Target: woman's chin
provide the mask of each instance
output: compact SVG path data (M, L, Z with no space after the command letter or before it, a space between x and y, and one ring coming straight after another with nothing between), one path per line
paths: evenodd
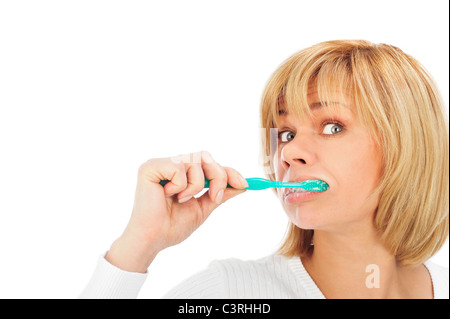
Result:
M298 227L307 230L322 229L327 226L327 221L319 211L311 209L297 207L293 215L289 215L291 222Z

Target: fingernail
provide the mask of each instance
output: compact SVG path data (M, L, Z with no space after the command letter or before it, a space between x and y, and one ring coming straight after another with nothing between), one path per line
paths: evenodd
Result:
M187 196L189 197L185 197L183 198L178 200L179 203L183 203L186 202L192 198L192 196Z
M249 187L248 183L244 177L240 176L239 176L242 187L245 188Z
M224 190L220 190L217 195L215 201L218 205L219 204L223 201L222 200L224 192Z

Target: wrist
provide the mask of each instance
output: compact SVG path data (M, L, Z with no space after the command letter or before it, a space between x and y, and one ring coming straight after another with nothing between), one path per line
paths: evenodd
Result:
M123 270L131 272L146 273L148 268L160 250L157 249L149 243L144 243L130 236L123 235L114 241L105 257L106 260L113 265Z

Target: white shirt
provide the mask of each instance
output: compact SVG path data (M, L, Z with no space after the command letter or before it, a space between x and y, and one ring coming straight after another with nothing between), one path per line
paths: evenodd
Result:
M182 282L162 297L172 299L176 298L191 299L213 298L234 299L242 298L251 299L267 298L276 299L321 299L325 298L304 267L299 257L289 258L275 254L257 260L247 261L236 259L229 259L211 262L208 267ZM136 298L147 277L147 274L124 271L112 265L101 256L91 279L79 298ZM431 275L435 299L449 299L449 273L448 269L428 261L424 264Z

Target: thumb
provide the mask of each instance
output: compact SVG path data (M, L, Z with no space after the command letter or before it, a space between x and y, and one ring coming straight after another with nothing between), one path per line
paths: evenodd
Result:
M225 202L230 199L236 196L245 192L246 190L244 189L226 188L223 195L221 203L219 204L212 200L211 200L210 196L209 191L204 193L201 197L197 198L198 201L201 208L203 212L204 216L209 216L212 211Z
M230 188L226 188L224 192L224 194L222 200L222 204L228 200L236 196L245 192L247 190L245 189L240 189ZM220 205L219 203L218 207Z

